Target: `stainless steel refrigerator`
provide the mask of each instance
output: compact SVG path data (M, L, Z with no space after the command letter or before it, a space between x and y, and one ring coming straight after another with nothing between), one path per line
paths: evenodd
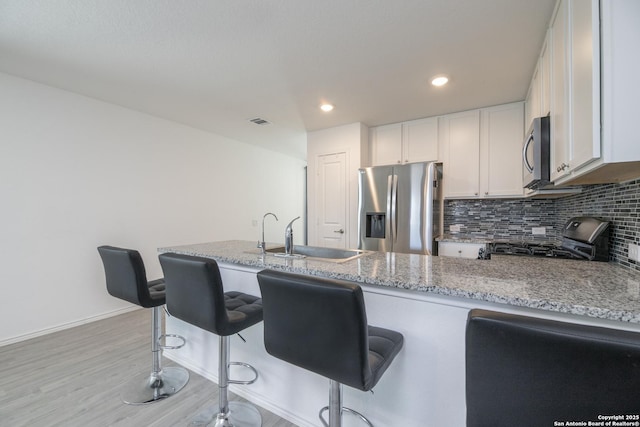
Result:
M429 162L427 163L416 163L397 166L382 166L359 169L359 235L358 248L377 251L424 254L437 254L437 247L434 239L439 236L442 229L443 213L442 182L441 184L442 170L440 164Z

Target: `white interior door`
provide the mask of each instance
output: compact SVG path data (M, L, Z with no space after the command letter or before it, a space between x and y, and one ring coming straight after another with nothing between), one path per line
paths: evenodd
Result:
M338 248L346 248L348 231L346 227L347 221L347 209L348 203L346 187L347 183L346 168L346 152L317 156L317 194L316 205L318 213L317 219L318 223L318 232L317 241L320 246Z

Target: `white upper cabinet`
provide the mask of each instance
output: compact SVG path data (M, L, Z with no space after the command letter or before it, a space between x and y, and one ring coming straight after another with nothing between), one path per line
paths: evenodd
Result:
M521 151L523 136L523 122L524 118L523 103L519 102L444 116L440 118L441 124L441 141L445 151L443 173L444 197L449 198L488 198L523 197Z
M569 65L567 60L568 18L569 0L561 0L551 21L551 98L550 102L551 112L550 118L551 136L551 158L550 162L551 174L551 180L555 180L569 172L569 128L568 123L570 118L568 109L569 99L569 87L568 83L569 71Z
M405 163L425 161L435 161L439 160L438 145L438 122L437 117L429 118L410 121L403 123L403 151Z
M510 104L487 108L481 110L480 162L480 187L481 195L485 197L498 197L523 196L522 165L523 119L523 103Z
M541 79L540 85L541 89L540 100L540 117L546 116L550 114L551 92L551 31L547 29L547 35L544 42L539 60L540 79ZM524 124L528 128L531 123L529 122Z
M551 180L557 185L589 184L619 182L640 177L640 141L637 136L635 111L640 94L637 89L637 78L640 73L640 59L637 53L640 42L640 2L636 0L601 1L597 0L560 0L550 24L545 51L550 51L550 65L551 169ZM530 92L528 96L527 121L535 100ZM534 73L532 88L537 77ZM540 62L537 68L539 74Z
M530 126L534 118L546 116L550 113L550 104L551 90L550 86L551 60L550 56L551 48L549 47L550 31L548 31L534 72L525 103L524 131L526 132Z
M600 157L600 111L599 86L600 82L599 39L599 0L561 0L551 24L552 43L551 86L552 93L551 114L551 139L553 149L551 155L551 179L556 182L584 165Z
M445 152L443 166L443 174L444 196L448 198L458 198L479 197L480 191L480 109L465 112L447 115L440 118L442 146Z
M524 102L509 104L371 128L369 132L371 160L371 166L400 164L424 161L438 161L443 163L443 176L444 194L446 198L523 197L521 152L524 132Z
M541 106L542 82L542 72L539 61L535 68L534 73L525 102L525 122L529 127L534 118L541 116L542 107ZM524 129L526 133L528 129Z
M402 163L402 124L398 123L394 124L375 127L369 130L371 161L372 166L397 164Z
M400 164L425 161L438 161L438 123L437 118L427 118L400 123L375 127L370 129L371 161L372 166Z
M599 1L570 0L570 57L571 70L569 83L571 88L570 92L569 105L571 114L570 125L570 169L577 169L589 162L600 157L600 59L599 26Z

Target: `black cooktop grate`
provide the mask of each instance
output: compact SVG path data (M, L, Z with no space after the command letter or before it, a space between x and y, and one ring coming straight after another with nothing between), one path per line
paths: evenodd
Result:
M534 256L569 259L586 259L585 257L570 251L558 245L543 243L519 242L496 242L489 244L489 252L497 254L517 255L526 256Z

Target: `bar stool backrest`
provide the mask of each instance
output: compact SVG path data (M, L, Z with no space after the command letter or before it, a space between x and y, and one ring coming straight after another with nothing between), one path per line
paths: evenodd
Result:
M266 270L258 273L264 311L264 339L267 352L278 358L343 384L362 390L368 390L372 385L372 375L368 359L369 355L368 329L366 312L362 290L358 285L350 282Z
M113 296L143 307L148 308L158 306L164 304L164 298L152 298L149 291L145 268L143 261L139 252L135 250L122 248L111 246L99 246L98 250L104 266L106 281L106 286L109 294Z
M609 414L637 414L640 407L637 395L640 388L640 334L633 332L475 309L469 312L466 333L466 398L468 427L552 426L556 422L599 422L599 416Z
M160 262L164 273L166 286L167 308L171 315L186 322L221 336L229 336L229 319L225 305L225 299L222 281L217 263L213 259L170 253L159 255Z

